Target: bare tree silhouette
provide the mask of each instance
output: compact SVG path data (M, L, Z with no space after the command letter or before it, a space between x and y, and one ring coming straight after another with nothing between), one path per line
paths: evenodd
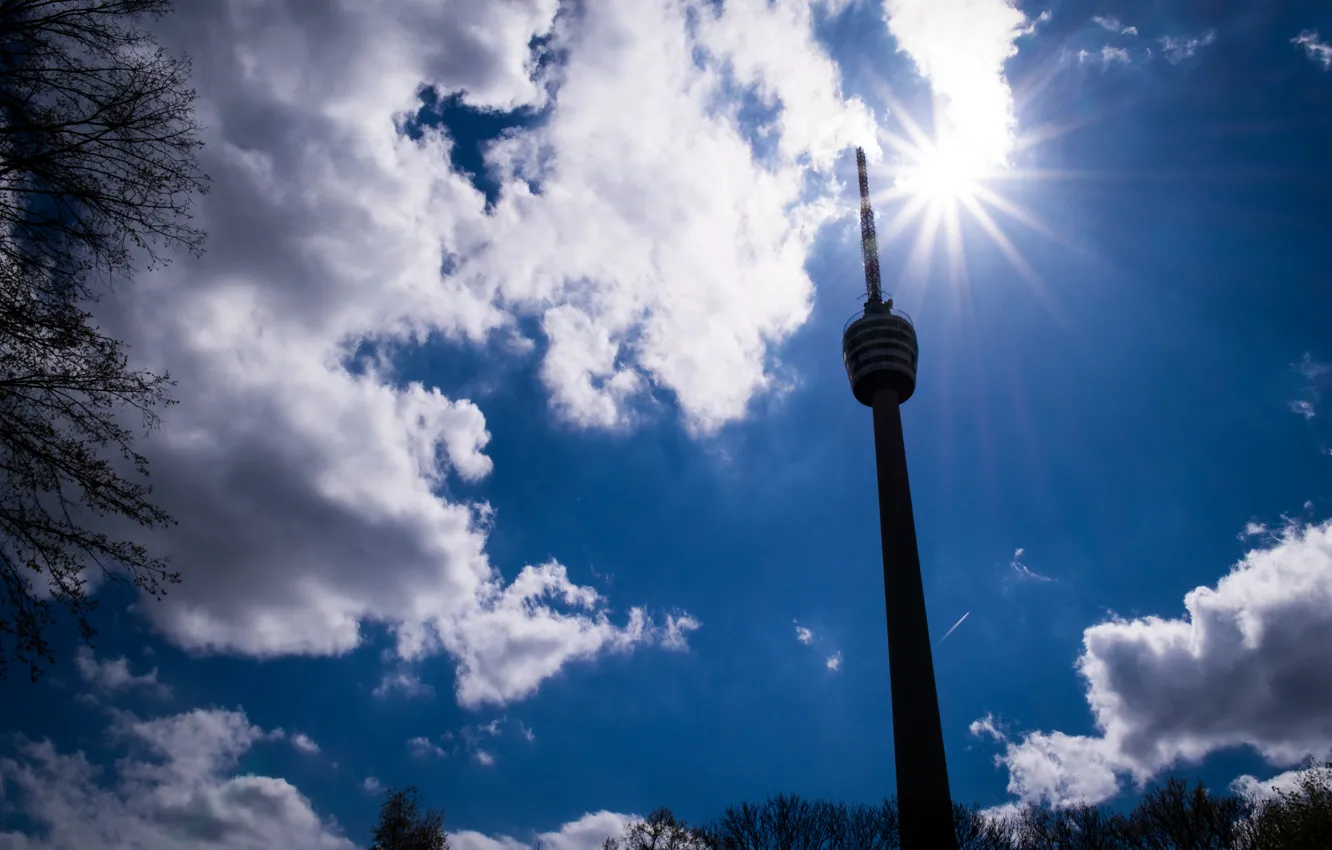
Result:
M157 409L168 402L169 376L130 368L123 344L97 328L87 308L118 280L131 279L138 262L150 267L165 261L164 248L201 251L204 235L188 223L192 196L208 187L197 166L198 133L187 60L168 55L144 28L145 21L170 11L170 0L3 0L0 4L0 676L17 660L35 680L53 659L47 637L55 604L72 614L86 643L96 634L87 617L96 604L87 593L87 571L99 569L114 580L128 579L152 596L179 577L140 544L105 533L104 516L152 528L170 523L169 515L149 501L146 459L132 448L134 433L121 416L130 411L149 429L158 423Z

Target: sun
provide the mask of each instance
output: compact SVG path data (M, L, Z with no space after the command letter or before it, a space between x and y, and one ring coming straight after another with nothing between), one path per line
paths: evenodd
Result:
M1016 272L1035 290L1044 290L1044 284L1002 228L997 216L1012 220L1059 242L1057 235L1034 215L1006 198L999 186L1036 175L1009 165L1008 154L1029 144L1027 140L1013 138L1008 125L1000 121L959 121L936 114L936 121L928 132L903 109L894 109L903 133L881 130L880 140L887 142L884 159L877 169L889 176L889 186L872 196L875 208L887 214L878 234L879 245L885 247L909 230L915 233L901 272L908 278L923 281L940 238L954 282L964 290L969 287L965 248L967 221L980 230L1002 253Z
M976 153L957 143L944 143L926 142L908 155L897 176L897 185L905 195L923 200L931 206L949 206L974 201L989 170Z

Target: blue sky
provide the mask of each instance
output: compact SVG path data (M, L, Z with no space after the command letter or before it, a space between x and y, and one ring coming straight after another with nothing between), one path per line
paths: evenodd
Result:
M891 794L895 784L869 412L852 400L840 360L840 329L862 299L852 146L870 147L881 232L912 201L927 209L881 249L886 285L915 319L922 351L918 391L903 412L931 631L937 639L936 672L954 798L990 807L1020 800L1133 802L1136 785L1177 771L1222 787L1244 774L1266 780L1332 749L1332 680L1318 648L1332 639L1332 346L1327 141L1332 125L1332 16L1315 4L1053 4L873 2L581 3L533 3L411 5L372 20L348 6L310 20L276 2L179 11L163 28L164 42L194 55L216 189L200 209L212 237L207 258L143 277L104 317L147 363L171 366L183 401L146 444L163 504L182 524L157 542L181 567L185 583L160 605L105 589L95 653L76 655L71 633L45 682L4 682L1 815L0 847L129 846L131 836L192 848L210 828L233 846L364 847L379 786L417 784L467 850L535 842L589 848L631 815L665 805L692 822L778 791L855 801ZM906 115L929 126L935 113L977 186L892 192L925 154L896 148ZM923 218L956 214L960 248L938 239L910 261ZM968 206L975 196L1003 235L998 242ZM77 751L104 773L84 776Z

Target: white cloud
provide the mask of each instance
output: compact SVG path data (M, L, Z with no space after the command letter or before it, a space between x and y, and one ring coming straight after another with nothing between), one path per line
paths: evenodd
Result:
M884 7L889 29L901 49L909 54L938 97L944 100L948 135L975 147L971 159L987 165L1007 165L1016 124L1013 95L1004 73L1005 62L1017 52L1016 41L1025 31L1029 21L1011 0L885 0Z
M660 646L665 649L680 651L688 651L688 640L687 635L701 627L701 623L698 619L686 614L680 615L668 615L660 641Z
M825 663L826 668L831 671L836 672L840 670L842 663L842 652L839 650L826 658Z
M481 591L481 603L461 622L437 624L440 639L458 662L457 697L461 705L475 707L487 704L503 704L531 695L542 681L556 674L568 661L591 658L605 651L626 652L657 637L643 609L631 609L625 626L614 626L602 606L602 598L592 589L571 584L564 566L551 561L538 567L527 566L507 588L494 583ZM548 603L561 603L572 611L559 610Z
M1025 552L1025 548L1019 547L1015 551L1009 563L1011 569L1015 575L1020 580L1024 580L1040 582L1051 582L1055 580L1048 576L1037 573L1028 568L1021 560Z
M984 717L972 722L969 726L969 731L971 735L978 737L985 735L999 741L1006 740L1006 736L999 728L995 719L992 714L988 713Z
M1292 43L1304 49L1309 59L1317 64L1321 65L1324 70L1332 69L1332 45L1319 40L1319 33L1315 30L1304 30L1297 36L1291 39Z
M400 669L384 673L379 684L372 692L374 697L385 699L396 692L409 699L414 698L429 698L434 696L434 688L422 682L417 674Z
M1247 522L1243 531L1237 535L1238 539L1243 540L1247 538L1262 535L1268 532L1268 528L1265 524L1254 521Z
M1158 39L1167 60L1173 64L1194 56L1199 48L1210 45L1215 42L1216 34L1214 30L1208 30L1199 37L1185 38L1168 36Z
M1291 368L1300 374L1306 382L1302 399L1289 402L1290 410L1310 421L1316 417L1323 392L1332 382L1332 365L1314 360L1310 354L1306 352L1299 363L1292 364Z
M489 767L495 765L496 760L493 754L486 750L478 749L473 754L474 760L480 765Z
M128 659L123 656L115 659L98 661L94 656L92 650L85 646L80 646L76 652L75 663L82 680L96 690L104 692L116 692L137 689L145 689L161 697L168 697L171 693L170 688L157 680L157 668L136 676L130 671Z
M320 748L310 737L303 733L295 733L290 738L290 742L294 748L304 753L311 754L319 754Z
M1234 794L1256 802L1272 799L1280 794L1288 794L1300 789L1301 781L1310 776L1322 776L1327 769L1315 767L1288 771L1276 775L1266 780L1259 780L1253 776L1246 774L1238 777L1230 783L1230 790Z
M519 730L524 739L530 743L535 742L535 735L532 729L519 722Z
M844 101L839 94L839 71L835 62L817 45L812 26L811 4L806 0L731 0L719 6L701 4L703 18L699 43L727 64L738 85L754 88L765 103L782 107L775 124L780 151L788 161L808 156L817 167L827 168L852 140L874 147L874 118L861 101Z
M205 139L201 165L216 181L194 220L211 233L208 253L141 277L98 308L102 327L128 342L138 364L171 368L181 402L143 448L151 457L155 495L180 523L148 541L185 574L164 603L141 609L163 635L186 650L260 656L345 654L357 646L367 622L393 629L400 661L443 651L457 664L457 698L466 707L522 699L568 664L655 643L678 649L697 621L684 615L654 624L640 608L612 620L608 601L569 580L562 565L496 565L485 554L493 513L473 489L492 469L486 418L475 402L401 379L384 360L347 364L361 342L379 343L384 354L428 339L482 347L494 336L512 353L518 318L539 320L547 338L537 352L554 411L576 423L621 428L657 394L673 397L688 428L706 433L744 416L755 396L773 389L776 348L810 315L813 286L803 267L817 229L832 215L808 172L853 141L873 145L874 126L864 105L841 98L835 67L813 37L807 4L791 0L713 4L608 0L556 20L557 0L454 4L285 4L236 0L183 5L161 24L167 47L191 53ZM417 142L398 133L423 83L479 107L549 106L541 121L489 146L484 156L502 192L492 211L466 178L450 171L448 135L428 128ZM778 111L776 156L757 163L735 114L734 82L753 85ZM534 77L530 43L544 34L564 59Z
M1102 62L1104 66L1108 67L1113 64L1130 64L1132 60L1129 53L1126 49L1107 45L1102 48L1101 55Z
M1132 63L1132 56L1127 49L1106 45L1096 52L1091 52L1085 49L1080 49L1076 54L1078 64L1082 65L1097 64L1104 70L1116 64L1127 65Z
M408 750L413 757L422 759L431 758L444 758L449 755L443 748L426 737L418 736L408 740Z
M1126 26L1117 18L1113 16L1093 16L1092 22L1104 29L1117 34L1128 36L1138 36L1138 29L1134 26Z
M368 776L363 782L361 787L365 792L373 795L381 792L384 787L379 779L373 776Z
M1113 619L1086 629L1079 663L1098 734L1090 736L1035 732L1009 743L998 760L1009 768L1009 791L1025 801L1043 800L1059 805L1103 800L1118 791L1120 775L1142 782L1177 763L1195 763L1217 750L1249 746L1275 766L1290 766L1332 750L1332 670L1326 663L1325 648L1332 644L1332 522L1306 526L1290 520L1281 532L1264 539L1264 548L1253 549L1214 587L1199 587L1184 596L1184 618Z
M797 623L795 626L795 635L797 640L804 645L811 645L814 636L812 630Z
M24 850L127 850L149 847L248 850L277 846L299 850L354 850L354 845L314 812L308 799L283 779L251 774L236 775L237 760L254 745L273 736L251 725L240 711L199 710L146 722L121 713L114 729L115 739L128 747L128 754L115 762L109 779L80 752L64 755L49 741L20 741L12 755L0 759L0 783L7 787L8 799L32 825L33 835L0 832L0 846Z
M602 811L587 814L580 818L564 825L557 831L537 834L530 843L507 836L492 837L472 831L451 832L449 837L452 850L534 850L539 847L543 850L599 850L606 838L620 836L627 825L643 819L637 815Z

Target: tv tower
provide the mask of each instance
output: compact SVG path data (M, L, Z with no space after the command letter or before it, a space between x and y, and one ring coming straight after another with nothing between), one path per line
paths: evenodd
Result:
M952 807L908 477L900 407L915 391L918 344L912 321L883 298L874 220L869 195L864 149L857 148L862 246L868 298L862 315L851 318L843 332L844 363L855 399L872 408L890 669L891 701L902 850L956 850Z

